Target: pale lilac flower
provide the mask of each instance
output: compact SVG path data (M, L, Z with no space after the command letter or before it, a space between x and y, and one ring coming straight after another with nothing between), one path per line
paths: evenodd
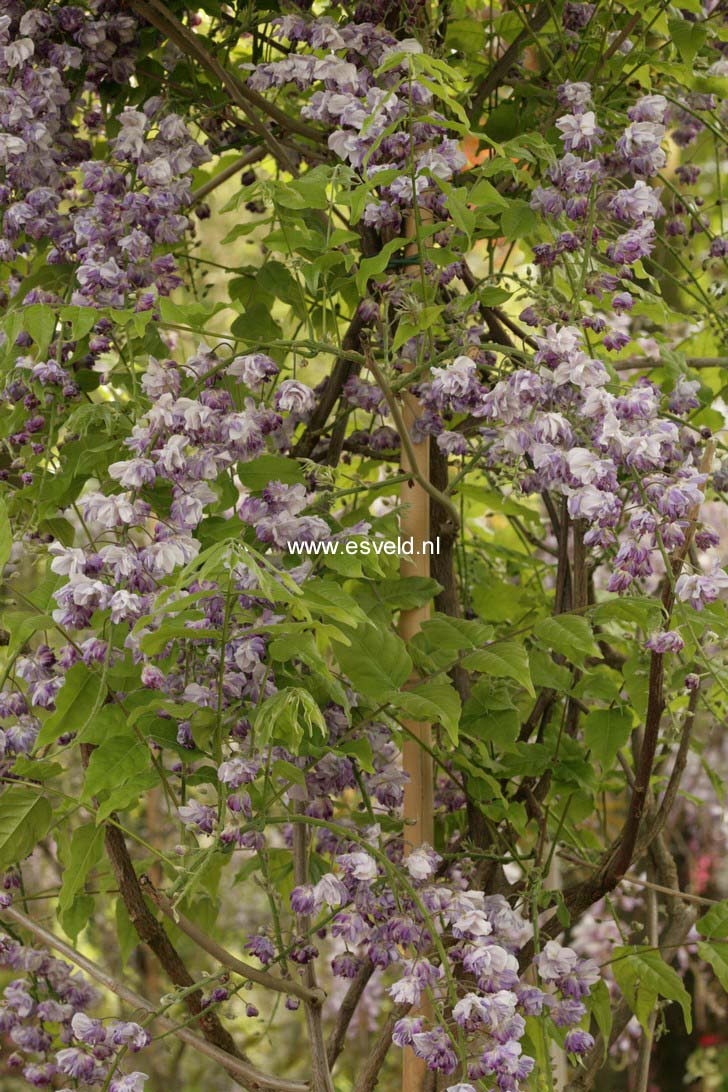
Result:
M658 654L673 653L679 653L684 647L684 641L680 634L676 631L665 631L651 635L645 643L645 648Z
M109 1092L144 1092L144 1086L149 1078L147 1074L137 1071L113 1079L109 1087Z
M316 403L315 395L312 389L299 381L291 379L282 381L276 392L275 399L276 408L291 412L300 417L304 417L313 410Z
M574 112L581 112L591 104L591 93L592 89L590 84L586 82L579 82L567 81L557 87L557 96L560 105L566 108L570 108Z
M593 110L578 114L567 114L557 119L556 126L561 132L564 146L566 152L591 151L600 144L603 131L596 123L596 118Z
M226 367L225 371L239 382L243 383L251 390L256 391L260 390L265 382L277 375L279 371L278 367L270 357L261 353L257 353L237 357Z
M110 1030L111 1034L111 1041L116 1045L127 1045L132 1053L138 1052L151 1043L151 1036L142 1026L135 1022L119 1021L112 1023Z
M75 1038L89 1045L94 1046L105 1042L107 1037L103 1024L99 1020L90 1018L84 1013L78 1012L72 1018L71 1025Z
M676 594L679 601L689 603L695 610L700 611L707 605L717 600L720 594L728 585L728 573L717 567L711 573L701 574L681 574L676 583Z
M582 1029L573 1029L567 1033L564 1042L564 1049L568 1054L583 1055L587 1054L594 1046L594 1038L590 1033Z
M425 1020L421 1017L404 1017L397 1021L394 1027L392 1038L394 1043L400 1047L411 1046L413 1042L413 1037L423 1029Z
M348 893L344 885L336 876L331 873L327 873L314 885L314 895L317 906L326 905L333 909L341 906L349 900Z
M336 859L345 872L360 882L368 883L378 879L378 868L375 860L367 853L363 851L355 851L350 853L341 855Z
M183 823L186 827L194 828L205 834L211 834L217 822L217 813L213 807L202 804L195 800L191 800L188 804L178 807L178 813Z
M421 882L428 880L434 875L441 858L430 846L423 845L412 851L405 859L405 865L411 877L415 880Z
M449 1036L445 1029L441 1027L437 1027L428 1032L421 1031L414 1034L412 1047L416 1055L424 1060L428 1068L433 1071L438 1071L448 1075L456 1071L458 1061Z

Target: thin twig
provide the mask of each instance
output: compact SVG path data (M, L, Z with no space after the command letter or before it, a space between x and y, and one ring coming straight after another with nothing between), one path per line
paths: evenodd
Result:
M168 8L157 0L128 0L129 5L170 40L175 43L182 52L193 57L220 83L225 87L234 103L243 111L251 127L261 138L280 165L295 176L297 172L296 167L287 152L256 112L254 105L282 124L281 115L289 129L300 131L298 120L284 114L256 93L245 87L205 48L199 37L185 28ZM317 141L320 135L314 130ZM310 135L306 126L307 132L301 135Z
M191 193L191 205L199 203L219 186L223 184L244 168L261 160L267 153L265 148L256 147L241 156L204 184Z
M406 426L398 403L383 373L371 354L365 353L367 365L374 375L388 405L397 431L409 461L409 469L412 476L422 488L426 492L446 510L455 529L460 528L460 514L449 496L438 489L417 470L418 461L408 430Z
M248 980L274 991L295 996L306 1002L321 1005L325 999L325 992L320 989L311 990L292 979L285 979L260 970L240 960L224 948L176 909L172 905L165 895L154 887L148 877L141 876L140 881L141 888L172 922L200 948L222 965Z

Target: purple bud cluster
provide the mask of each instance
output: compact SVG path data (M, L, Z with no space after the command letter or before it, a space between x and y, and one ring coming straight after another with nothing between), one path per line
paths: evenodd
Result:
M101 1021L86 1014L98 1001L96 991L69 965L43 951L24 946L6 935L0 935L0 967L19 976L4 987L0 1004L0 1031L7 1045L5 1064L10 1072L17 1071L27 1083L36 1088L59 1088L63 1084L80 1082L84 1087L108 1087L111 1092L142 1092L148 1075L137 1071L124 1074L119 1068L120 1050L135 1054L150 1044L151 1036L139 1023L117 1020Z

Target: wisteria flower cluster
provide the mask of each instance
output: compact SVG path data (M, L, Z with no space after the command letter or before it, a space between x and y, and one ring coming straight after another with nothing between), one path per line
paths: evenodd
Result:
M4 935L0 939L0 965L19 976L4 987L0 1007L0 1032L8 1038L12 1051L6 1063L10 1071L20 1073L28 1084L36 1088L60 1087L58 1081L99 1088L103 1086L114 1092L142 1092L148 1076L140 1071L124 1073L116 1066L121 1047L135 1055L152 1041L148 1032L136 1022L118 1021L103 1022L86 1014L98 1002L98 995L79 972L42 950L30 948Z

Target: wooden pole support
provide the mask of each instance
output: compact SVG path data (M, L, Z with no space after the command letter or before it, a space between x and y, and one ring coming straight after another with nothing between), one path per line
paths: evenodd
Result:
M409 779L405 786L403 803L405 855L422 844L434 844L434 775L431 755L432 743L432 726L428 723L405 721L408 734L403 743L403 768ZM430 556L423 544L430 541L430 496L415 479L409 479L400 486L400 534L403 539L412 539L414 546L412 555L401 558L400 573L402 577L430 577ZM403 1051L402 1092L422 1092L427 1074L426 1064L409 1049ZM417 444L412 445L416 465L411 466L408 454L403 449L402 464L404 471L416 471L418 479L430 482L429 436ZM406 641L416 634L430 613L429 604L421 607L400 611L399 635ZM410 433L418 413L418 403L413 395L404 390L402 397L404 425ZM416 234L413 216L407 225L407 234L412 238ZM425 1001L420 1010L423 1016L431 1017L430 1005ZM413 242L407 249L407 255L417 253L417 244Z
M418 722L406 722L407 728L414 738L406 738L403 747L403 766L410 779L404 788L405 854L423 843L432 844L434 836L433 803L433 768L430 754L432 739L431 725ZM430 577L430 556L422 546L430 537L429 496L422 487L411 479L402 483L400 494L402 509L400 520L400 534L403 539L413 539L415 552L410 556L401 558L400 577ZM401 611L399 625L400 635L406 642L419 631L422 622L429 617L429 604L421 607ZM429 481L429 444L427 439L414 447L418 472ZM409 430L415 418L415 399L406 393L404 398L403 417ZM402 460L404 470L412 469L405 454Z

